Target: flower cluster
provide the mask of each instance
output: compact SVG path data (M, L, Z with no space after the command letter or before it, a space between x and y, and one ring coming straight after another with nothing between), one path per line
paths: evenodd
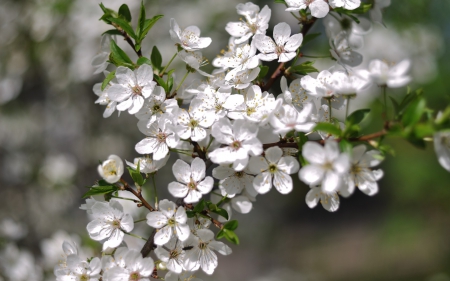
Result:
M194 272L200 269L211 275L218 264L217 252L223 255L231 254L231 248L217 239L224 237L235 244L239 241L235 232L237 221L231 219L232 210L245 214L250 212L259 194L266 194L274 187L280 194L288 194L294 189L296 178L310 187L305 200L311 209L320 202L327 211L334 212L339 208L339 196L349 197L357 188L370 197L378 192L378 182L384 173L377 168L384 156L380 143L373 140L387 134L386 129L369 137L361 136L360 123L369 110L349 111L350 100L362 95L372 84L385 89L405 86L412 79L408 76L409 60L393 63L375 59L365 68L355 69L362 61L362 55L356 51L363 47L364 37L371 29L371 22L363 17L353 24L349 15L357 8L366 9L365 4L358 0L304 1L286 0L287 10L303 23L298 34L284 21L275 25L272 36L266 36L272 11L268 6L262 8L250 2L237 5L237 13L244 17L238 22L229 22L224 29L230 34L228 49L211 61L216 70L208 73L199 68L207 63L200 52L213 42L210 37L200 37L200 29L194 25L181 29L175 19L171 19L169 33L177 48L174 57L163 67L158 49L154 48L150 59L143 57L136 45L131 45L140 58L135 64L112 40L110 57L102 53L94 59L99 72L110 62L117 68L108 74L104 82L93 87L100 103L108 106L103 116L108 117L116 109L136 116L138 129L146 136L135 144L135 151L142 155L127 165L137 189L129 185L122 177L124 170L123 161L113 154L97 168L103 180L89 190L88 195L105 194L108 203L89 199L83 207L94 219L86 226L90 237L103 243L104 254L101 261L96 257L88 262L78 258L75 247L65 243L66 260L54 270L58 280L118 280L147 280L158 277L166 269L165 280L192 280ZM334 67L319 71L309 62L298 63L303 55L301 48L308 30L316 21L330 13L334 16L323 19L331 47L329 57L338 62ZM128 248L123 241L125 235L133 235L134 221L131 214L125 213L117 195L118 190L131 192L136 198L135 203L147 209L146 222L153 230L141 252ZM142 188L150 177L154 180L158 170L163 168L177 153L179 157L172 166L174 179L166 188L176 201L158 200L154 181L155 199L153 207L143 197ZM436 149L443 154L438 160L448 169L448 133L437 133ZM113 22L140 45L146 20L135 35L122 20L106 17L107 24ZM176 84L170 64L177 57L186 64L186 75ZM266 78L268 68L262 62L276 60L281 64L270 77ZM182 87L190 73L199 73L205 80ZM402 126L412 126L422 118L405 116ZM332 110L346 108L345 118L338 118L332 114ZM281 93L272 89L272 85L280 78ZM209 227L213 225L220 229L216 235ZM146 257L153 250L156 258ZM98 61L108 57L108 62ZM212 176L207 175L212 166Z

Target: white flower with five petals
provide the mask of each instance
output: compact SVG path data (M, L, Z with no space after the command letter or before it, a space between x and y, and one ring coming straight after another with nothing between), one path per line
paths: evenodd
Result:
M174 175L178 182L173 182L169 183L168 188L170 193L175 197L180 198L184 198L184 203L194 203L199 201L203 194L207 194L212 190L214 182L213 178L208 175L205 179L205 174L206 166L204 161L200 158L195 158L192 162L190 166L185 162L179 159L174 164L172 169Z
M208 47L212 42L211 38L207 37L200 37L200 29L196 26L189 26L182 30L174 19L172 18L170 22L170 30L169 30L171 38L174 42L178 44L184 49L188 51L194 51Z
M154 228L158 229L154 237L154 243L157 245L163 245L167 243L172 238L174 233L182 241L186 240L190 236L190 231L189 226L186 224L187 220L186 210L182 206L178 207L175 203L165 199L159 202L159 206L158 211L154 211L147 214L147 224Z
M287 0L285 1L288 7L285 11L290 11L288 12L303 10L309 8L312 16L318 18L322 18L326 16L328 14L329 10L329 6L327 2L323 0Z

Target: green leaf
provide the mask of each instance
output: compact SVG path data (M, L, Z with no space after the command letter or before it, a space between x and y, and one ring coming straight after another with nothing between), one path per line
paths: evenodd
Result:
M118 187L110 184L111 185L103 186L92 186L89 191L85 193L82 197L83 199L91 196L96 195L102 194L111 193L118 190Z
M208 208L210 211L214 211L218 209L217 205L212 203L213 202L209 202L208 200L207 204Z
M140 172L140 162L139 160L137 167L137 168L135 171L133 168L129 167L127 167L128 170L130 175L135 183L136 184L141 187L142 186L144 185L144 180L142 175Z
M172 75L168 76L167 81L168 92L170 93L172 90L174 84L174 80L172 76L170 76Z
M110 47L111 48L110 61L117 66L126 66L130 68L134 68L134 64L133 63L126 53L116 44L114 40L111 40Z
M157 15L153 17L153 18L145 20L144 25L142 30L141 28L141 33L139 39L141 41L143 40L149 31L157 21L163 17L163 15Z
M205 209L206 205L206 204L205 200L201 199L203 200L200 200L194 208L193 210L195 213L199 213L203 211Z
M433 136L433 135L435 132L435 130L432 124L422 123L424 124L417 124L414 128L414 134L419 138L424 139L422 138Z
M149 59L145 57L141 57L137 60L137 64L140 65L146 64L151 65L151 63L150 59Z
M260 71L257 78L259 80L263 79L267 74L269 70L269 67L268 66L260 65L259 68L260 66Z
M305 62L299 65L293 66L291 66L289 72L298 74L303 75L307 75L308 73L317 72L319 71L314 67L313 66L314 62L308 61Z
M360 109L362 110L357 110L352 113L347 117L346 121L349 125L358 124L363 121L364 118L369 114L370 110L371 109Z
M217 214L223 217L228 220L229 218L228 212L224 209L218 207L217 206L215 210L211 210L212 212Z
M106 20L104 19L106 18L112 15L112 16L116 15L116 12L114 10L107 8L102 4L104 3L100 3L99 5L102 10L104 13L104 15L99 19L102 20L103 20L109 24L110 23Z
M137 39L136 38L137 43L139 43L143 40L141 40L141 35L145 22L146 17L145 8L143 2L142 0L140 10L138 21L136 29Z
M302 44L302 46L318 37L322 34L320 33L314 33L310 34L307 34L304 38Z
M111 80L115 77L115 70L111 72L110 72L103 81L101 87L101 89L103 92Z
M423 94L423 89L420 89L416 90L413 94L410 90L408 86L408 91L406 96L404 98L400 104L399 109L399 115L402 115L408 104L416 100L422 96Z
M396 116L399 114L400 110L400 106L396 100L390 96L389 97L394 107L394 111Z
M195 216L195 212L190 210L186 210L187 217L190 218L194 217Z
M155 69L160 70L162 69L162 58L161 54L156 46L154 46L152 50L151 57L151 61L152 65Z
M154 78L159 85L159 86L163 87L167 94L168 93L169 93L168 87L164 80L160 77L158 75L154 74Z
M139 44L135 44L135 50L138 51L141 49L141 45Z
M226 239L231 242L237 245L239 245L239 240L238 236L234 233L234 231L226 229L221 230L224 232L225 236Z
M330 123L319 123L315 126L314 131L319 131L333 135L338 136L340 136L342 132L341 129Z
M225 235L225 231L223 230L221 230L217 233L216 238L216 239L220 239L224 237Z
M238 221L236 220L232 220L228 222L224 225L224 227L222 228L229 230L233 230L237 229L238 225Z
M286 4L285 0L274 0L274 4L275 3L285 4L286 6Z
M119 16L123 17L126 21L131 22L132 19L130 11L128 5L124 4L122 4L119 9Z
M117 25L131 37L131 38L136 39L136 35L130 24L127 21L120 18L108 17L107 19L113 23L114 23Z
M348 11L354 14L364 14L368 12L372 7L372 4L369 4L361 3L361 5L357 8L353 10L350 10Z
M113 35L122 35L122 34L119 30L115 29L113 29L105 31L102 35L106 34Z
M353 145L352 147L351 143L346 140L345 141L344 139L340 141L339 144L341 151L350 155L351 155L353 150Z
M421 98L421 99L416 100L409 105L405 110L405 112L403 116L402 117L402 122L405 127L414 125L415 124L420 121L421 118L426 108L426 103L425 99Z
M414 136L409 136L407 139L408 141L416 147L420 149L424 149L426 148L426 144L424 140L420 138L418 138Z

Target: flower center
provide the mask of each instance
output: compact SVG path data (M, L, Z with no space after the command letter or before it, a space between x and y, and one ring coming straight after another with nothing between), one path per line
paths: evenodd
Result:
M141 94L142 92L142 87L141 87L138 85L135 86L131 88L133 92L134 95L143 95Z
M103 167L103 171L104 175L112 176L113 175L117 175L117 169L114 161L110 161L105 165Z
M239 178L242 178L244 176L244 172L240 171L241 172L235 172L235 176Z
M199 124L197 120L191 119L189 125L190 128L194 128L198 126L198 124Z
M120 228L121 224L120 220L113 220L111 223L111 225L115 228Z
M270 164L269 167L269 172L273 174L277 171L277 166L274 164Z
M362 170L360 166L358 165L352 165L351 169L351 173L355 174L359 174L361 171Z
M235 140L233 143L231 143L230 147L234 149L235 150L237 150L241 148L242 146L240 141Z
M327 162L323 164L323 168L326 170L332 170L333 168L333 164L331 162Z
M129 281L136 281L140 280L140 276L141 277L139 273L140 272L132 272L129 277Z
M90 277L86 274L82 274L80 277L80 281L89 281L90 279Z
M197 185L197 184L191 177L191 181L187 184L187 187L191 190L196 190L197 188L196 189Z
M256 110L254 107L248 107L246 111L247 116L249 116L257 111Z
M275 50L276 54L279 56L283 53L285 52L284 47L285 46L277 46Z
M155 104L152 109L152 110L154 113L158 113L161 112L162 114L162 110L160 106L161 105Z
M171 250L169 255L169 259L176 259L180 254L179 252L175 250Z
M203 250L204 249L206 249L208 244L204 242L200 242L199 244L199 248Z
M167 135L163 132L159 132L161 133L158 133L156 137L158 141L159 142L161 143L166 141Z
M174 218L171 218L169 219L167 224L170 226L175 226L176 222Z

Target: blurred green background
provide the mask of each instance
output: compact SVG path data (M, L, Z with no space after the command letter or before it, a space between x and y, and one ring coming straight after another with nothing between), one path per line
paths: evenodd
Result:
M100 36L108 27L97 19L102 15L97 0L1 0L0 5L0 211L1 260L0 275L7 281L5 257L12 257L10 243L32 254L35 264L45 272L43 280L54 280L52 273L52 255L42 250L44 240L54 246L56 257L60 256L62 239L72 234L80 236L82 245L91 246L97 254L101 244L90 240L85 229L88 219L86 213L78 208L83 202L81 196L98 178L96 167L99 161L114 153L130 161L137 156L133 146L144 137L137 129L135 118L126 114L102 119L103 107L93 104L97 97L92 92L93 85L102 81L103 75L92 75L91 59L100 49ZM273 190L267 195L259 196L250 215L233 214L241 222L237 232L241 241L241 246L232 246L233 255L219 258L219 266L213 276L203 280L248 280L257 281L290 280L358 281L371 280L416 280L439 281L450 280L450 174L439 166L431 142L426 150L420 150L404 141L394 138L387 141L396 151L395 156L389 156L381 166L386 175L379 183L381 192L373 197L366 196L358 191L348 199L342 199L340 209L335 213L329 213L320 207L309 209L303 201L309 188L298 181L292 193L285 197ZM439 111L450 103L450 78L450 0L395 0L384 14L386 28L375 23L373 33L365 38L365 64L371 58L398 60L408 57L413 61L411 72L414 79L411 88L423 87L429 105ZM166 63L176 50L168 35L170 18L175 18L180 26L197 25L214 43L202 53L211 61L227 44L228 36L224 28L227 22L239 20L234 7L240 1L183 1L168 0L164 1L144 1L148 15L165 14L164 18L155 25L143 47L143 53L147 54L157 44ZM282 5L266 1L253 1L260 6L267 4L273 9L268 34L276 23L286 21L294 28L297 24ZM170 198L165 187L173 178L170 167L158 174L160 198ZM325 54L329 48L327 38L323 36L305 49L305 53ZM376 89L367 94L374 108L380 108ZM378 130L381 123L375 118L366 124L368 132ZM127 2L136 18L140 1ZM22 225L22 232L4 223L8 219ZM117 9L122 2L105 0L104 5ZM389 92L398 99L407 92L405 88ZM324 70L331 61L320 60L315 64ZM325 32L320 20L311 32ZM139 246L142 241L126 241L132 245ZM142 228L137 230L144 236L149 229ZM142 218L145 214L135 212L135 219Z

